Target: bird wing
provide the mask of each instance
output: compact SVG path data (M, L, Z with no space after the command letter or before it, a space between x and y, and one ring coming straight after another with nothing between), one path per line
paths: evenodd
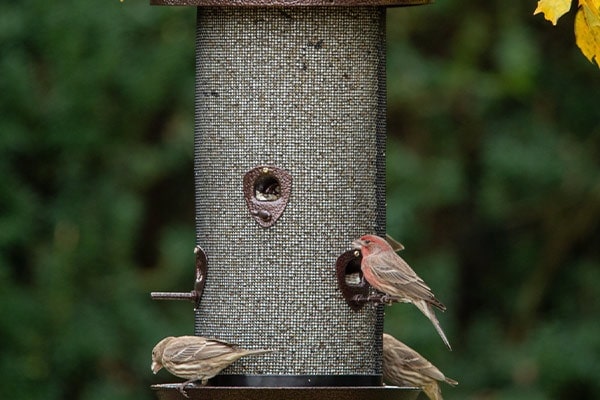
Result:
M425 283L403 259L395 253L386 251L368 256L368 261L373 264L371 266L378 277L395 284L405 285L410 284L416 284L428 290L431 290Z
M441 310L445 310L445 306L435 298L430 288L399 255L393 252L381 252L367 257L366 261L369 265L372 273L379 282L385 282L389 287L376 288L390 295L394 296L397 292L401 292L404 296L398 296L413 299L421 299L425 300Z
M170 344L165 348L163 357L165 357L175 364L183 364L195 360L205 360L217 357L222 355L231 353L236 346L223 341L212 339L208 339L200 337L191 337L187 340L178 341L172 345Z
M394 344L393 348L398 357L401 359L403 365L412 370L430 378L440 381L445 381L446 379L445 375L429 361L414 350L403 343L399 342Z
M203 352L205 356L204 358L212 358L222 356L220 355L230 354L239 350L239 346L227 342L215 339L209 339Z

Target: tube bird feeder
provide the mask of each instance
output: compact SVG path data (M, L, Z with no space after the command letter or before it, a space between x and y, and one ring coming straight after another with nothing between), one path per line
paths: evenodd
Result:
M425 0L150 0L153 5L197 6L195 108L196 283L191 293L153 294L155 298L186 298L195 302L194 334L226 340L246 348L270 348L274 353L238 360L203 387L197 385L186 389L190 398L217 399L264 398L301 399L322 396L337 399L415 399L419 390L382 386L383 305L352 303L352 296L364 289L350 277L358 272L355 255L349 250L351 241L368 232L385 236L386 51L385 32L386 7L425 4ZM184 398L175 385L153 385L160 399Z

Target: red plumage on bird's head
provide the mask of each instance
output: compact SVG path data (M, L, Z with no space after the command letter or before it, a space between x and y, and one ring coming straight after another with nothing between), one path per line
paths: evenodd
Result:
M363 257L364 257L384 251L393 250L385 239L375 235L369 234L362 236L358 239L352 242L353 247L361 251Z

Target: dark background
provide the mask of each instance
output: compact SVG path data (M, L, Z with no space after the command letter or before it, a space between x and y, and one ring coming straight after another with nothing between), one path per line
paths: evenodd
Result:
M572 14L562 18L556 28L533 13L536 1L441 0L433 5L388 10L388 230L407 247L402 255L430 285L449 310L439 318L455 350L449 353L427 320L411 305L386 309L386 329L419 351L461 384L455 388L443 385L445 399L600 399L600 187L600 70L585 59L574 43ZM192 149L195 10L191 8L150 7L146 1L25 1L0 3L0 399L153 399L149 384L174 380L166 373L154 377L149 370L151 348L162 336L192 333L192 305L149 301L150 290L190 291L193 272L194 219Z

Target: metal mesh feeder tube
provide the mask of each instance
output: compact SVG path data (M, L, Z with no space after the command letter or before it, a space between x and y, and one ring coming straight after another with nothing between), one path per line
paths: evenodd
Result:
M191 398L304 398L330 395L337 399L415 399L419 390L382 387L382 364L383 305L370 303L355 308L341 288L339 257L348 252L352 240L367 232L385 235L385 138L386 102L385 75L385 3L310 3L281 7L280 3L221 4L154 0L153 4L182 5L203 5L197 9L195 109L195 150L196 240L208 259L203 290L196 297L194 334L221 339L249 349L269 348L274 352L238 360L202 387L196 385L185 390ZM154 385L160 399L182 398L174 385Z
M384 101L383 11L377 8L198 8L197 47L196 159L195 164L197 241L209 257L209 276L196 318L195 330L198 335L222 338L246 347L255 346L276 349L275 353L238 362L223 372L228 375L306 376L305 381L324 375L351 375L368 385L377 384L381 372L379 339L383 313L375 307L366 307L356 314L341 300L334 269L336 259L361 232L384 229L383 167L384 122L379 119ZM292 176L288 183L280 179L281 192L291 191L288 202L278 220L267 229L256 222L242 189L244 177L256 168L274 179L273 165ZM261 195L252 189L255 198Z

